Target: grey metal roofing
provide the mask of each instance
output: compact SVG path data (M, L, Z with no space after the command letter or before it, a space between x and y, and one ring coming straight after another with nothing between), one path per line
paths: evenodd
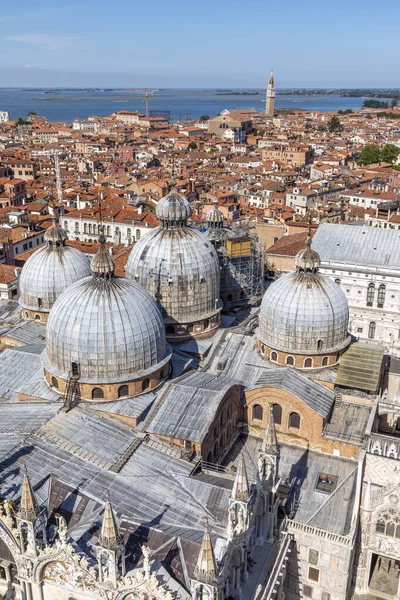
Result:
M116 400L118 401L103 403L105 402L93 402L87 403L86 408L88 410L95 410L106 413L135 418L139 418L144 412L148 410L156 398L156 393L151 392L132 398L123 398Z
M351 263L358 265L385 267L396 269L400 269L400 231L396 230L370 227L366 226L360 227L353 227L348 225L328 224L320 224L312 240L312 246L320 255L322 263L332 261L342 263Z
M103 461L106 452L113 458L123 453L130 433L128 428L118 423L108 424L105 419L93 414L85 430L86 411L76 408L69 412L57 415L51 423L51 428L61 436L42 435L46 428L22 440L19 447L15 449L15 439L9 439L13 459L3 463L2 476L2 495L16 499L20 496L23 469L16 473L15 466L24 458L34 486L52 474L91 499L104 504L104 489L108 487L114 508L119 516L124 516L131 521L161 527L174 535L180 535L197 540L201 539L204 528L203 516L208 514L212 528L223 534L227 522L229 490L199 481L192 481L189 477L193 465L160 452L145 443L140 443L119 473L108 470ZM97 435L102 436L100 441L95 439ZM67 435L69 445L65 444Z
M265 293L262 301L259 320L259 327L256 334L259 340L271 348L281 350L288 353L312 354L321 354L339 351L351 341L348 334L349 312L347 299L342 289L332 279L319 273L307 272L298 271L283 275L270 286Z
M159 397L160 406L147 427L148 432L196 442L201 442L207 434L220 404L226 393L236 382L223 376L217 376L210 373L194 372L166 386L163 394Z
M30 433L50 420L56 415L60 407L56 405L48 403L31 403L22 401L20 402L0 402L0 432L1 436L6 433L15 434L15 433L24 434Z
M22 319L20 314L21 310L18 300L0 299L0 322L4 324L15 324Z
M20 297L20 303L23 308L48 312L58 297L72 284L80 279L91 275L90 262L87 256L78 250L69 246L52 247L48 244L33 252L23 267L19 283ZM41 299L41 306L39 307L38 299Z
M1 355L0 366L0 397L9 400L18 400L18 392L54 402L59 401L59 396L50 390L45 384L43 378L43 370L40 355L15 348L4 351Z
M145 289L137 283L123 278L99 279L88 277L77 282L68 288L58 299L54 305L47 324L47 338L46 349L43 355L43 362L47 370L53 375L67 379L73 361L78 362L80 367L80 382L85 383L117 383L131 380L151 374L160 369L168 362L171 351L165 340L164 324L158 307Z
M25 345L32 344L41 344L43 349L45 345L46 333L46 328L45 323L33 321L28 321L20 323L2 335Z
M323 436L329 438L348 442L357 445L362 445L365 435L366 428L372 407L364 404L358 404L354 402L339 401L337 400L328 423L326 424Z
M205 362L205 368L209 371L215 374L221 374L232 379L237 382L249 387L255 385L262 372L275 368L273 365L260 356L257 349L255 336L231 331L220 331L216 338L214 345Z
M279 471L282 482L291 482L292 487L289 499L289 504L298 501L298 507L293 519L331 532L346 535L351 531L351 526L357 479L357 461L313 451L293 445L281 444ZM262 439L250 436L245 441L243 453L249 477L254 482L256 474L258 452L261 447ZM315 489L318 477L321 472L337 477L336 487L337 493L327 494Z
M335 393L331 390L301 374L292 367L278 367L273 369L266 371L260 376L255 386L256 388L265 387L277 387L286 391L296 396L317 413L326 418L330 412L335 398Z

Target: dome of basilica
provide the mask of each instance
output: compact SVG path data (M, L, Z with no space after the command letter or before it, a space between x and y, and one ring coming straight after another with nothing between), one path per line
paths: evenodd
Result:
M65 245L66 233L53 218L53 224L46 232L44 237L46 245L35 251L28 259L22 270L19 286L20 294L19 302L23 310L22 314L26 318L35 318L41 320L47 320L49 311L59 296L71 285L81 279L90 275L90 261L85 254L76 249Z
M112 400L121 395L119 384L140 380L146 383L144 388L139 385L124 386L124 395L134 395L148 388L154 388L168 373L169 354L165 339L164 326L159 309L149 294L137 283L114 276L115 263L105 248L105 238L101 235L99 249L92 262L92 276L81 280L72 285L58 298L51 311L47 326L46 348L43 357L46 381L53 387L63 387L70 374L73 364L78 365L79 381L84 399L104 398Z
M264 295L260 311L257 339L264 349L272 350L273 360L290 364L298 364L281 359L290 355L300 355L304 357L316 355L326 356L325 362L306 363L306 367L317 366L327 366L337 361L337 356L351 341L348 333L349 313L347 300L339 285L326 276L318 272L320 257L310 246L310 239L305 250L300 250L295 259L296 271L282 276L269 286ZM328 360L330 353L333 360Z
M219 304L220 270L218 257L213 246L201 232L188 226L187 221L191 213L189 202L173 189L157 204L156 213L161 222L161 226L145 236L134 246L129 257L126 268L127 278L142 284L156 301L162 312L166 326L167 338L171 340L206 334L214 331L219 326Z

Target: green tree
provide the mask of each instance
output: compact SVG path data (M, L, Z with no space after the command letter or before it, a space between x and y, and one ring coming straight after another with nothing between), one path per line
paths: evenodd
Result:
M363 148L356 162L360 165L366 165L381 162L382 158L382 152L380 147L375 144L366 144Z
M327 130L327 128L323 125L319 125L317 129L318 129L318 131L322 132L326 132Z
M28 114L28 116L36 116L37 114L37 112L35 111L29 111Z
M193 150L197 149L197 144L193 141L189 143L187 149L189 150Z
M343 126L340 121L338 117L335 115L333 116L332 116L328 123L328 129L330 133L338 133L342 131L343 131Z
M206 114L205 114L200 117L200 121L208 121L210 118L210 116Z
M26 123L26 122L22 117L18 117L20 118L17 121L17 125L25 125Z
M389 163L394 164L397 160L400 154L400 149L399 147L394 145L395 144L386 144L383 148L381 152L381 161Z

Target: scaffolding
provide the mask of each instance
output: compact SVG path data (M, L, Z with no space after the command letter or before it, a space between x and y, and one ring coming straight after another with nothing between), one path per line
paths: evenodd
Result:
M264 277L266 258L266 248L260 244L258 237L247 234L228 238L217 247L221 265L221 297L224 307L224 311L247 304L257 304L262 298L264 291Z

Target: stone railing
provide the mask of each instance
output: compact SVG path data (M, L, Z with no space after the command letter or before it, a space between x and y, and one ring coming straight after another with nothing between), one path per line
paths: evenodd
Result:
M286 570L286 563L290 552L294 543L293 535L292 535L284 531L283 537L272 571L265 587L262 592L257 598L257 600L273 600L279 597L279 592L284 581Z
M324 530L293 520L287 519L287 528L288 532L294 534L299 533L308 535L312 535L326 540L332 543L337 544L348 547L351 547L353 544L353 536L346 536L334 533Z
M397 460L400 460L400 438L392 436L386 435L382 435L378 433L372 433L369 437L367 443L367 447L366 449L368 453L383 456Z

